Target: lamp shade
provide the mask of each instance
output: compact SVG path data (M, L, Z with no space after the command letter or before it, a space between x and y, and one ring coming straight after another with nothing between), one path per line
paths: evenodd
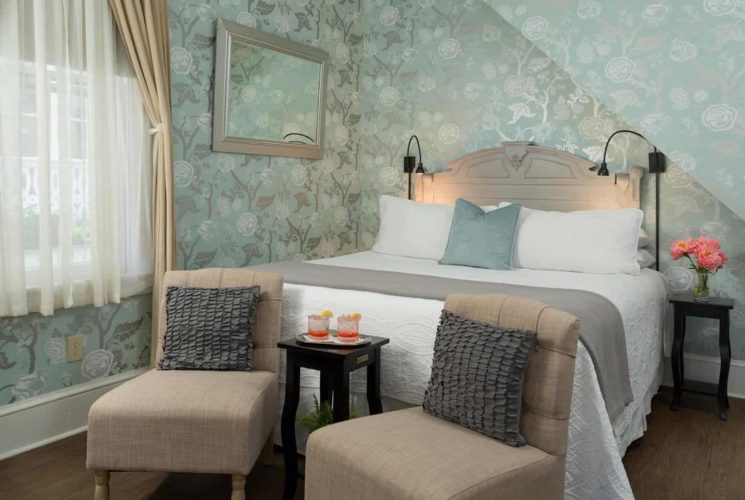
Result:
M416 167L416 156L406 155L403 159L403 169L404 173L411 173L415 171Z
M408 174L408 199L412 199L412 173L421 174L426 172L423 165L422 158L422 152L420 143L418 138L416 135L412 135L408 142L406 156L404 156L403 167L404 173ZM411 155L411 146L414 141L416 142L418 157Z

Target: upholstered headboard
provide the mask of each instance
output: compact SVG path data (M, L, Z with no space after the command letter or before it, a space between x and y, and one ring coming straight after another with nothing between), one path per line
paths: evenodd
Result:
M450 172L424 175L417 183L416 199L423 202L447 204L454 204L456 199L463 198L480 205L495 205L503 201L515 202L530 208L563 211L598 209L640 208L640 182L644 172L641 168L633 168L628 173L601 177L588 169L595 164L588 160L563 151L537 146L529 142L505 142L499 147L482 150L469 154L449 164Z

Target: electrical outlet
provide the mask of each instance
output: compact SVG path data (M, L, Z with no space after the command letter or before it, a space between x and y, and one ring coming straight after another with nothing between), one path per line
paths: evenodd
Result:
M83 359L83 349L84 339L83 335L73 335L67 337L67 347L66 352L67 356L66 358L68 363L79 361Z

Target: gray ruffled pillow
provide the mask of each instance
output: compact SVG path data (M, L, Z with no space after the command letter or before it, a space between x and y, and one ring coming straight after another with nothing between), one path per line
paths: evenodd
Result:
M259 286L240 288L206 288L169 286L166 293L166 331L163 343L163 355L157 364L160 370L228 370L249 371L253 368L252 349L252 334L260 290Z
M522 446L526 442L519 431L523 381L528 359L536 343L536 334L532 332L499 328L485 323L471 320L443 310L435 342L431 377L424 396L423 409L429 414L453 422L501 441L510 446Z

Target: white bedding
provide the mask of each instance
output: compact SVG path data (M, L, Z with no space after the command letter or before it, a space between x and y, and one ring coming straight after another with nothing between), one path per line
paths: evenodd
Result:
M371 252L362 252L313 262L320 265L331 265L439 276L451 278L535 286L586 290L600 294L614 303L622 316L626 336L633 401L615 422L610 422L590 356L580 343L576 364L567 460L566 498L597 498L633 498L621 459L628 445L644 433L652 396L656 393L662 378L662 346L667 294L664 278L654 270L643 269L640 275L606 275L518 269L509 271L497 271L456 266L439 265L436 261L384 255ZM305 327L307 315L328 308L340 313L359 311L363 315L361 333L389 337L392 342L383 348L381 386L387 408L395 401L420 405L429 376L434 339L442 302L434 300L391 296L377 293L285 284L282 338L292 338ZM304 370L301 386L318 388L317 372ZM364 375L352 376L352 389L364 392Z

